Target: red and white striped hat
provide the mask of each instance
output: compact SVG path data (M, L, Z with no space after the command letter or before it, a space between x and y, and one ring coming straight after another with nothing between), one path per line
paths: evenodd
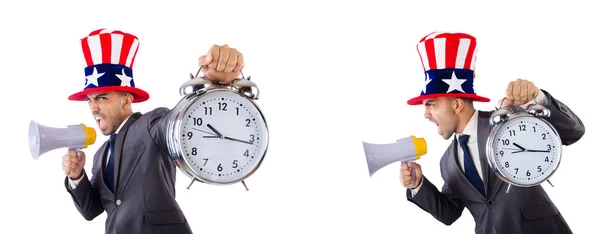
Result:
M78 92L69 96L67 99L77 101L85 101L87 94L92 93L114 91L122 91L131 93L134 97L133 102L136 103L145 101L149 99L149 94L143 90L135 87L133 76L132 69L139 46L139 41L137 37L131 34L116 30L103 29L99 29L91 32L88 36L81 39L81 44L86 65L84 70L85 74L85 83L83 91Z
M477 47L476 38L466 33L434 32L422 38L417 45L417 48L425 74L424 85L419 96L412 98L406 102L410 105L420 105L424 99L439 97L463 97L470 98L474 101L489 102L489 98L478 96L474 90L474 71L476 59Z

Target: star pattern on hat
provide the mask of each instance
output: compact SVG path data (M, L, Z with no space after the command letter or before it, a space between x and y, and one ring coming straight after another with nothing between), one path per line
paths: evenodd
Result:
M464 79L458 79L455 74L453 71L451 79L442 79L445 83L449 85L447 92L448 93L453 92L451 91L457 90L463 93L465 93L465 92L462 87L462 84L468 80Z
M121 86L131 86L131 83L132 77L126 75L124 70L123 68L121 74L115 74L121 81Z
M423 93L427 93L427 86L432 80L430 78L428 73L426 73L426 77L423 87L422 91Z
M102 77L105 73L98 73L96 68L94 67L92 74L86 76L86 86L90 85L88 84L93 84L97 87L99 86L98 82L98 78Z

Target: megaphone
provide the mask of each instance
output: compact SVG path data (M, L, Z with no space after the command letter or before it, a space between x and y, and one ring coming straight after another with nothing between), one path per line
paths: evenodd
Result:
M79 150L86 148L90 145L95 143L96 137L96 133L94 129L83 124L69 125L65 128L55 128L46 126L39 124L34 121L31 121L29 127L29 144L31 153L34 160L37 160L42 154L55 149L66 147L69 149Z
M427 145L424 138L419 138L412 136L399 139L394 143L388 144L374 144L363 142L369 172L370 176L380 169L392 163L400 161L401 162L409 162L417 160L427 153Z

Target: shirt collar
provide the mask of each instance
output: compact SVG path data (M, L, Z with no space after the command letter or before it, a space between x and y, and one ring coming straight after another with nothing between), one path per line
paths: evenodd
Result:
M469 142L476 139L477 127L478 116L478 112L479 111L475 110L471 118L465 127L462 134L455 134L457 141L459 136L466 134L470 136L469 138Z
M130 114L120 125L117 130L116 130L114 134L118 134L121 129L131 116Z

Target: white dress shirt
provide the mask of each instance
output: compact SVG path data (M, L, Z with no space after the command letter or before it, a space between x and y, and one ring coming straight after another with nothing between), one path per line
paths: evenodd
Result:
M462 134L455 133L454 136L457 141L461 135L466 134L470 136L468 141L467 146L471 154L473 162L480 178L484 181L482 175L482 163L479 156L478 144L477 141L478 112L479 111L475 110L471 118L464 129ZM464 159L462 147L457 147L457 157L459 165L464 174ZM537 97L535 99L536 102L541 105L546 105L548 101L546 95L540 90ZM413 197L417 194L422 184L422 180L418 187L411 189L411 193ZM534 103L534 100L529 102L522 105L521 106L525 108L527 106ZM487 162L484 162L483 165L487 165Z
M80 175L82 176L78 179L76 180L72 180L69 176L68 178L71 189L75 189L79 183L83 178L83 175ZM118 133L123 126L127 121L131 115L130 115L123 121L115 133L115 134L119 134ZM108 165L109 157L106 157L106 165ZM110 146L109 149L108 154L109 156L111 152ZM106 168L103 169L106 170ZM83 171L82 173L84 173Z

